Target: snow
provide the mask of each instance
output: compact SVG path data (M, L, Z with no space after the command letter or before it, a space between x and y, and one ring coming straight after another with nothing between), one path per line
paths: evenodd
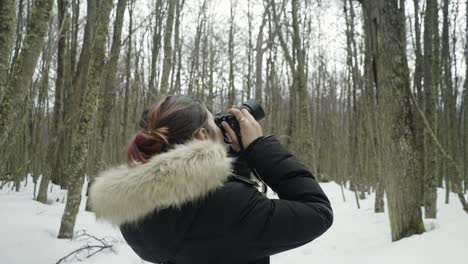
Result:
M335 214L334 223L331 229L318 239L304 246L272 256L271 264L310 263L345 263L349 264L378 263L426 263L468 263L466 252L468 241L468 216L462 210L456 194L450 194L450 204L445 204L445 190L439 188L438 215L437 220L425 220L426 227L429 231L421 235L417 235L391 243L389 220L387 213L377 214L373 212L374 195L368 195L365 200L360 200L361 209L357 209L353 193L345 189L346 202L343 201L340 187L332 182L321 185L331 200ZM87 244L95 245L99 242L83 238L68 240L56 239L64 207L65 192L54 185L49 195L50 205L44 205L33 200L33 185L30 178L28 184L19 192L12 191L10 186L5 186L0 192L0 264L21 264L25 263L46 264L54 263L71 252ZM111 263L120 264L145 263L130 248L125 242L118 229L102 222L96 222L93 213L84 211L84 200L82 204L74 231L83 231L113 244L112 250L106 249L86 259L89 253L84 252L76 258L69 258L66 263Z

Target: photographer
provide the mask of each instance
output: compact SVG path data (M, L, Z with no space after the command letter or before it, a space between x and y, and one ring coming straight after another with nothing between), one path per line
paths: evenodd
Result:
M255 263L269 263L269 256L304 245L324 233L333 223L333 215L329 200L309 170L279 143L275 136L263 136L262 128L248 110L232 108L228 111L238 121L242 142L238 141L235 131L224 121L217 125L214 117L201 101L185 96L168 96L147 112L140 124L141 129L132 139L127 148L130 166L122 166L104 171L97 178L90 191L91 206L97 217L118 225L126 241L141 258L152 263L193 264L228 263L238 264ZM261 194L248 178L249 170L254 171L281 199L270 199ZM224 130L232 140L229 154L223 136Z

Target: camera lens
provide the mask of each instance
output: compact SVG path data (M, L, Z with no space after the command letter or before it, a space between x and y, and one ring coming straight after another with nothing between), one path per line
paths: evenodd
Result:
M265 113L263 109L259 103L253 99L250 99L243 103L241 108L244 108L248 110L257 121L260 121L264 119L265 115Z

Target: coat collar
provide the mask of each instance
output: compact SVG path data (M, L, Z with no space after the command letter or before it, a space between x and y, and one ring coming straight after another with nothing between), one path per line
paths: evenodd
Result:
M92 211L96 212L96 217L118 225L139 220L155 210L164 209L170 207L180 208L184 203L202 198L224 184L232 172L232 158L228 157L226 149L222 144L209 140L193 140L183 144L177 145L167 152L154 156L146 163L131 167L123 165L100 172L91 187L89 197Z

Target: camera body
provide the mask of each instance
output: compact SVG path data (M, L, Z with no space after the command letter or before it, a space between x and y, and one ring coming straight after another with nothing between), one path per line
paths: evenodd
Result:
M220 128L223 133L224 140L226 144L231 144L232 142L227 133L221 124L224 121L229 124L229 125L240 139L241 136L239 124L235 116L228 112L224 111L220 111L214 117L216 125ZM260 104L253 99L250 99L243 103L238 109L247 109L251 115L256 119L254 120L260 121L264 119L265 113L263 109Z

